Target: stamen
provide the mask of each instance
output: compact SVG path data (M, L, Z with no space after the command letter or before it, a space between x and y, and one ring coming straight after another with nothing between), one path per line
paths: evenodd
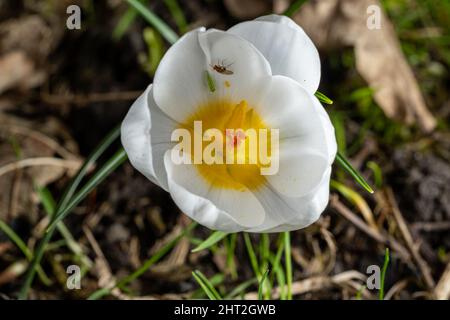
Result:
M246 113L248 106L246 100L242 100L240 103L235 106L230 117L229 118L226 124L226 129L234 129L243 128Z

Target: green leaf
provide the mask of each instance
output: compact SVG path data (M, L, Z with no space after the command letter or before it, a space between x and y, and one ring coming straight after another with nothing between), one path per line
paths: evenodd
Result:
M292 300L292 285L293 279L292 266L291 251L291 247L290 232L284 232L284 238L285 258L286 269L287 287L287 298L288 300Z
M191 252L195 253L211 247L212 246L227 236L227 233L220 231L215 231L205 240L199 245L191 251Z
M113 31L112 35L115 40L120 40L127 31L138 15L138 12L132 7L130 7L122 16Z
M385 280L386 273L390 258L389 257L389 248L386 248L385 250L385 254L383 267L382 269L380 282L379 300L384 300L384 296Z
M248 233L243 233L245 245L249 256L252 267L256 277L259 279L260 277L260 270L257 257L256 256L250 237Z
M164 54L163 40L158 32L150 27L146 27L143 32L143 37L148 49L148 59L144 64L144 68L149 74L149 75L153 77L162 58Z
M263 300L263 290L265 281L268 275L270 270L268 268L264 273L259 283L258 294L258 300Z
M322 103L329 104L329 105L333 104L333 100L332 100L324 94L318 91L316 91L315 95Z
M225 299L232 299L238 296L243 295L248 288L253 285L258 284L258 282L257 278L252 278L248 280L243 282L238 285L229 293L225 296Z
M289 17L290 17L297 12L300 8L306 1L307 0L298 0L296 1L290 5L288 9L282 14Z
M170 251L181 239L192 231L197 225L197 223L192 223L186 228L177 236L162 247L156 252L147 260L136 270L131 274L122 279L115 285L111 288L103 288L96 291L89 296L87 300L96 300L100 298L109 294L113 289L117 287L125 290L125 286L139 277L143 274L152 266L156 263Z
M176 0L164 0L164 1L172 16L180 32L180 33L184 33L187 29L187 24L186 19L182 10L179 4Z
M105 151L120 135L120 126L117 126L106 136L86 160L78 172L64 192L55 210L55 213L52 218L53 221L68 204L78 187L90 168L93 166L98 159ZM45 250L52 236L54 229L52 229L45 233L36 250L33 259L30 264L22 286L18 295L19 299L24 299L27 297L28 291L33 281L36 270L39 265Z
M374 191L372 188L366 181L362 176L361 174L357 172L344 156L338 152L336 156L336 161L340 164L342 168L350 174L355 180L357 182L367 191L370 193L374 193Z
M154 28L158 30L161 35L171 44L175 43L179 38L177 34L162 20L149 9L137 0L127 0L127 2L139 12Z
M73 198L68 204L55 218L52 222L47 229L47 233L48 232L55 227L57 223L66 217L90 192L113 172L119 166L127 159L127 155L124 149L120 148L113 157L108 160L80 190L80 191L75 194Z
M382 171L380 167L377 163L373 161L369 161L367 164L367 167L371 169L373 173L374 176L374 180L376 188L381 188L383 183L383 175Z
M225 275L221 273L218 273L214 275L209 279L210 282L214 287L223 283L226 277ZM202 299L205 297L205 293L202 288L200 288L195 291L192 294L189 298L190 299Z
M87 255L85 255L83 250L79 243L76 241L64 223L61 220L56 226L59 232L66 241L67 246L82 263L85 266L89 268L92 267L92 262ZM56 203L49 189L45 187L37 187L37 192L41 202L47 214L51 217L53 216L56 207Z
M193 276L208 297L212 300L222 300L221 296L210 282L199 270L196 270L192 272Z
M28 261L32 261L33 257L33 253L32 252L27 246L16 232L0 219L0 229L22 252L27 259ZM51 284L52 282L47 276L39 264L36 267L39 277L43 284L47 285L47 286Z

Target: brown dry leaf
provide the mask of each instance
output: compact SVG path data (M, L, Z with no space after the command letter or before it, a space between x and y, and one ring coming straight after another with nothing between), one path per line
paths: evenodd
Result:
M434 129L436 125L436 120L428 110L415 77L402 52L392 24L382 10L378 0L322 0L320 1L311 1L304 5L300 11L295 15L294 20L302 26L319 48L326 49L332 47L353 46L355 51L356 65L357 70L375 92L374 97L387 116L404 122L409 125L417 123L423 131L428 132ZM371 4L380 7L381 19L381 29L371 29L367 28L367 19L371 16L366 12Z
M54 33L55 33L44 21L39 15L29 15L16 19L12 19L5 21L0 24L0 52L4 53L17 50L25 52L29 58L38 63L44 63L47 59L49 54L56 44Z
M60 130L53 119L37 122L27 121L0 112L0 191L0 218L7 222L21 214L26 215L31 222L35 223L37 219L37 207L38 201L35 195L35 186L45 186L58 179L66 173L72 175L81 164L81 160L76 154L77 150L70 150L65 146L61 145L57 140L67 141L65 133ZM73 141L66 145L73 146Z
M255 18L261 15L263 15L271 12L272 8L272 1L268 0L224 0L224 4L227 9L231 14L233 16L240 19L246 19Z
M45 80L45 74L41 71L36 71L34 63L21 51L13 51L13 52L0 56L0 94L10 89L18 87L23 90L38 86Z
M0 94L7 90L17 88L23 90L39 86L45 81L47 74L45 66L48 62L48 57L56 43L55 32L46 24L42 18L37 15L30 15L15 19L11 19L0 23Z

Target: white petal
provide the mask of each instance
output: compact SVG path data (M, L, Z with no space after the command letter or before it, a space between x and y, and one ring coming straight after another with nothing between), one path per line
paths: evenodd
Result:
M209 66L209 70L214 79L217 86L216 96L227 97L238 102L244 99L251 100L252 96L256 96L259 94L255 90L261 79L271 75L271 71L269 63L259 51L249 42L235 35L222 31L211 29L204 33L199 35L199 42L205 54ZM212 66L216 65L224 66L233 74L225 74L215 71ZM229 82L229 87L224 85L225 81Z
M279 232L296 230L304 228L317 221L321 214L325 209L329 200L329 187L331 172L331 166L326 171L320 184L316 189L306 196L300 197L288 197L281 194L269 187L263 188L254 194L262 204L266 212L266 218L263 224L257 227L247 230L249 232Z
M271 74L270 65L262 55L252 44L238 36L226 32L215 30L205 31L201 29L192 31L185 35L169 49L161 61L154 78L154 97L158 106L173 119L182 122L194 114L198 107L212 98L219 97L228 97L238 101L247 98L253 85L263 76L265 77ZM206 74L206 70L214 80L216 90L213 94L209 89ZM214 70L215 65L225 66L233 74L222 74Z
M271 185L279 192L284 195L292 197L300 197L305 195L316 189L320 182L329 165L327 160L324 156L308 146L304 146L301 139L289 139L280 143L279 170L275 175L267 175L266 178Z
M153 92L151 84L142 95L134 102L121 125L121 140L129 159L133 166L154 183L159 185L166 190L168 189L167 178L164 165L164 153L174 145L170 140L173 129L177 127L176 122L167 117L156 105L153 98Z
M252 43L264 56L269 61L273 75L285 75L297 81L311 93L315 92L319 86L321 71L319 54L314 44L301 27L289 18L284 16L268 15L257 19L253 21L244 22L236 25L229 29L228 32L239 35Z
M258 226L264 222L265 212L262 206L253 194L247 190L238 190L220 189L210 185L199 174L194 165L182 164L174 164L171 158L171 150L165 153L165 163L168 176L169 190L173 199L183 212L200 223L212 229L228 232L235 232Z
M325 110L323 106L318 99L314 97L314 106L317 112L319 113L322 126L325 130L325 143L327 147L328 159L328 164L331 165L334 161L337 151L337 144L335 134L335 130L327 112Z
M270 128L279 130L280 139L279 148L279 169L276 174L265 176L270 184L275 187L278 192L291 197L302 197L318 186L328 166L333 142L336 144L332 125L325 111L321 111L316 105L317 99L294 80L283 76L275 76L265 82L266 89L265 94L261 99L256 107L259 113Z

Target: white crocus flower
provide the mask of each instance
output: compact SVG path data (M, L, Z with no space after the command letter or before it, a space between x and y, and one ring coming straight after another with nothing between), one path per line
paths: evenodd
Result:
M236 25L227 31L197 29L186 34L170 48L163 58L154 77L154 81L132 106L122 125L122 142L133 166L150 180L169 192L182 211L199 223L213 229L228 232L278 232L304 228L317 220L328 203L331 168L336 152L334 129L325 110L314 95L320 80L320 60L314 44L299 26L287 17L270 15ZM255 164L177 164L172 152L180 141L173 141L172 133L181 128L195 134L193 126L194 121L202 121L204 131L209 128L226 129L278 129L279 138L278 149L270 155L277 158L279 170L274 174L262 176L259 162ZM236 135L231 140L233 149L238 158L244 152L238 145L247 137ZM231 141L227 138L222 141L224 145ZM218 158L226 156L217 152Z

